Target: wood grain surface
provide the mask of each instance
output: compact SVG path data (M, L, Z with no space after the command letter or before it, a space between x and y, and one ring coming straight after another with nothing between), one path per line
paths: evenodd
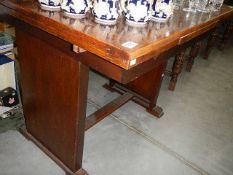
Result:
M75 172L82 167L82 159L85 121L86 115L87 90L88 80L88 74L89 68L81 63L78 59L75 59L68 54L45 42L46 38L41 40L37 32L30 36L25 30L17 27L16 31L20 68L21 68L22 94L24 112L27 131L37 140L68 167L71 171ZM48 35L47 39L51 39Z

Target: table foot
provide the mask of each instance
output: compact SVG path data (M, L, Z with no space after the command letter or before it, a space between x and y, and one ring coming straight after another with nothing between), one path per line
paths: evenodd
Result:
M193 66L193 62L188 64L187 64L186 68L186 72L191 72L192 66Z
M158 118L161 118L162 117L164 113L162 108L158 106L157 106L152 109L147 109L147 113L148 112L154 116Z
M175 81L170 81L168 88L168 90L173 91L175 90L177 80Z
M31 141L38 147L48 156L61 168L64 170L66 175L88 175L88 173L83 169L82 168L75 172L71 172L73 171L68 167L60 160L50 151L44 146L34 137L24 128L19 128L19 130L18 130L26 139Z
M76 172L71 174L67 172L66 175L89 175L85 170L81 168L82 169L80 169Z

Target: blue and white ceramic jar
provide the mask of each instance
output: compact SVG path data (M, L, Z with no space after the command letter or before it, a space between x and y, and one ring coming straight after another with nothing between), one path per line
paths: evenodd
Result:
M61 5L62 1L63 0L38 0L40 4L42 9L47 10L57 11L60 10Z
M173 14L173 5L172 0L154 0L154 2L152 6L152 13L151 20L158 22L167 22L172 14Z
M151 11L152 1L150 0L122 0L121 3L121 8L123 9L126 19L127 23L134 26L144 26L149 20L151 15Z
M71 17L77 18L82 17L84 17L87 11L90 9L91 5L91 1L89 0L63 0L61 7L65 15Z
M93 8L92 12L95 18L95 21L102 24L112 25L116 24L117 20L117 19L119 16L119 0L94 0Z

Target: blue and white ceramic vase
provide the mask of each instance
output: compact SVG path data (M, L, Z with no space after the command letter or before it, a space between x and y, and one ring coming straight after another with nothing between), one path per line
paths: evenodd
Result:
M130 25L135 26L142 26L146 25L147 21L149 21L151 15L151 11L152 1L150 0L122 0L121 3L121 7L124 13L126 18L126 22Z
M89 0L63 0L61 7L65 15L70 17L77 18L84 17L87 11L90 9L91 5L91 1Z
M46 10L55 11L59 11L61 6L62 0L38 0L40 4L42 9Z
M173 4L172 0L154 0L154 2L152 6L152 13L151 20L158 22L167 22L172 14L173 14Z
M95 21L99 23L108 25L112 25L116 24L117 20L117 19L119 16L119 0L94 0L93 7L93 8L92 12L95 18Z

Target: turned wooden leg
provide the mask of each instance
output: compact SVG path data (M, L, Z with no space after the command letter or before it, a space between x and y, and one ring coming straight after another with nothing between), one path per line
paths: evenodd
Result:
M187 67L186 65L186 70L187 72L191 72L192 67L194 63L194 59L196 58L201 47L201 42L198 42L194 44L191 48L188 58Z
M1 21L0 23L0 32L3 31L4 31L4 25Z
M219 49L223 51L224 49L224 47L228 40L230 36L231 32L233 29L233 22L232 21L228 21L227 23L226 21L226 27L223 34L222 38L220 42Z
M175 89L176 84L178 77L182 70L183 64L185 60L185 49L183 49L176 55L172 70L171 77L171 78L168 89L172 91L176 90Z
M204 57L203 58L207 60L210 54L211 50L213 47L216 41L217 37L217 31L215 30L210 36L208 39L206 49L204 53Z

